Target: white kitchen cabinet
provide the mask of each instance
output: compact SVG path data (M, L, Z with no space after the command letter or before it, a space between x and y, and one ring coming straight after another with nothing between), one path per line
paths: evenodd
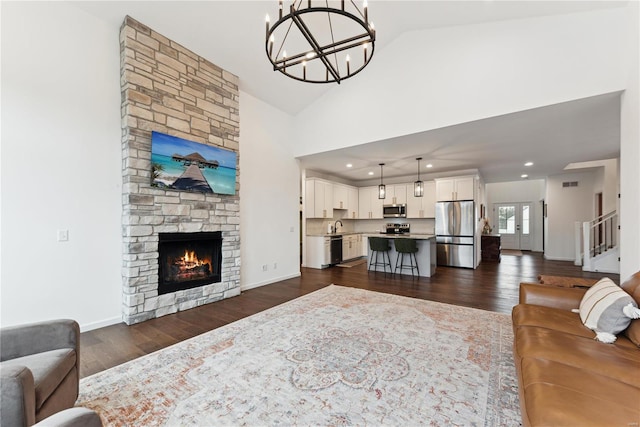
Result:
M342 246L343 248L342 261L347 261L356 258L360 257L361 250L359 250L358 243L359 239L361 241L361 234L352 234L343 236L343 242Z
M348 209L348 187L344 185L340 184L333 184L333 209Z
M329 266L330 262L330 239L322 236L306 236L306 267L319 269Z
M413 195L413 191L408 191L407 210L407 218L435 218L436 190L436 186L435 181L426 181L424 184L424 192L423 197L416 197ZM412 185L410 189L414 189Z
M398 185L386 185L386 197L383 203L386 204L407 204L407 185L403 184Z
M383 218L382 208L384 199L378 199L378 186L372 187L362 187L358 189L359 195L358 218L361 219L379 219Z
M466 177L458 177L442 179L436 179L436 197L437 201L474 200L474 186L475 180L473 176Z
M315 179L307 179L305 183L305 212L306 218L333 218L333 184L326 181Z
M358 219L359 203L359 199L358 188L354 187L347 187L347 219Z

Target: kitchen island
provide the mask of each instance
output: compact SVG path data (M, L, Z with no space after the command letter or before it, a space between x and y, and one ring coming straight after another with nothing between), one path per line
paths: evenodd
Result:
M435 235L410 233L402 234L384 234L380 233L376 234L363 234L363 244L367 244L368 252L367 265L370 261L371 257L371 253L368 242L368 238L373 237L379 237L392 240L397 239L412 239L416 240L418 251L416 255L419 271L419 276L430 277L435 274L437 257L436 254L436 242ZM395 266L397 254L394 243L391 241L389 255L391 260L392 270ZM398 269L398 273L411 275L410 269L402 270ZM375 271L384 271L383 266L377 266ZM407 256L405 256L405 265L407 262Z

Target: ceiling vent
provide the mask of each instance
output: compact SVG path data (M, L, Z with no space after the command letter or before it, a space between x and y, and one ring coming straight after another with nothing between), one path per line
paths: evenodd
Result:
M577 187L578 185L578 181L573 181L569 182L563 182L562 185L563 189L565 187Z

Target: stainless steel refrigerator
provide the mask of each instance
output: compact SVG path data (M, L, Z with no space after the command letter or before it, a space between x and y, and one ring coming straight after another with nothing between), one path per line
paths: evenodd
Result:
M436 205L436 221L435 226L437 249L437 265L472 268L475 268L475 250L474 245L475 223L474 201L452 201L450 202L438 202Z

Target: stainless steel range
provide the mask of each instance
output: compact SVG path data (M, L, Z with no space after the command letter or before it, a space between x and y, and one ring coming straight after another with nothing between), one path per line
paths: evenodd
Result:
M382 233L387 234L405 234L410 233L410 224L406 223L387 223L385 227L385 231Z

